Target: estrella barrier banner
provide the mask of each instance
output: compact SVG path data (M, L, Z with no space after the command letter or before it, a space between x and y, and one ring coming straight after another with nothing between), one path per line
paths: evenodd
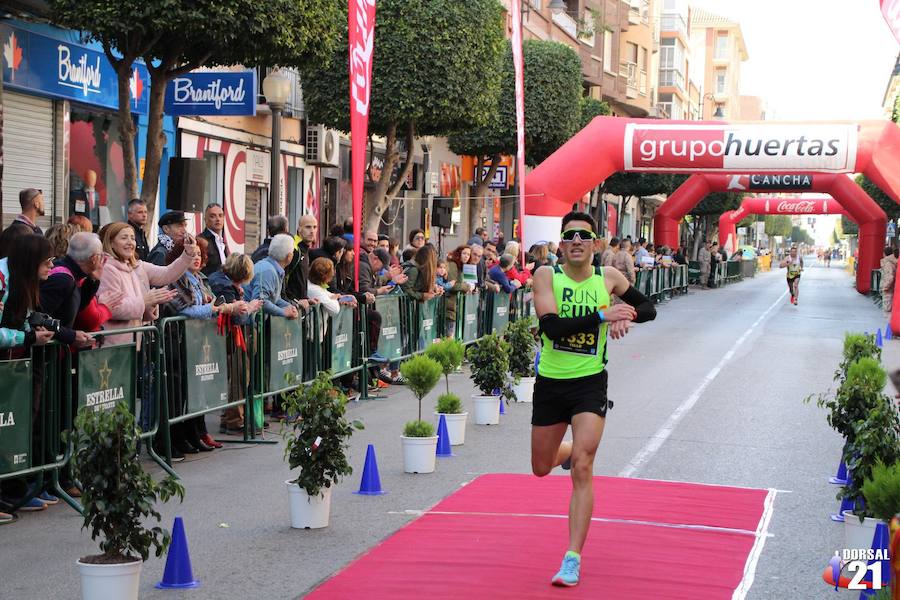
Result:
M3 381L4 392L0 397L0 475L30 468L32 463L31 449L32 439L32 359L17 360L0 362L0 381Z
M458 298L458 307L462 302L463 308L463 321L461 330L462 334L462 341L467 342L471 342L478 338L478 316L480 300L480 292L465 295L460 294Z
M185 373L187 397L187 412L194 413L222 406L228 402L227 351L224 337L217 334L215 320L208 321L192 319L184 322L185 330Z
M330 368L333 373L339 373L348 370L352 367L354 330L354 311L346 307L342 307L338 315L332 317L329 331L331 338L331 361Z
M77 404L79 410L86 407L94 411L110 410L120 401L125 400L133 412L135 403L136 359L137 349L135 343L129 343L78 352L78 365Z
M390 360L397 360L403 356L403 339L401 333L401 319L400 300L399 296L376 297L375 307L382 317L382 323L377 350L379 354Z
M303 355L302 349L304 341L301 319L288 319L280 317L270 317L269 322L269 374L267 391L271 392L281 390L288 387L290 378L302 379Z
M491 331L495 333L504 331L509 321L510 295L501 291L493 295L493 305Z
M418 350L424 350L441 337L439 313L439 308L441 305L441 298L436 297L419 304L418 309L419 309Z

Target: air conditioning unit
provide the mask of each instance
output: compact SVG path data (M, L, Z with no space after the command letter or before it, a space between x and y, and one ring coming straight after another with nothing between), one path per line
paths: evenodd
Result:
M339 167L340 145L340 140L339 133L335 130L326 128L324 125L313 125L307 129L306 152L306 160L309 164L332 167Z

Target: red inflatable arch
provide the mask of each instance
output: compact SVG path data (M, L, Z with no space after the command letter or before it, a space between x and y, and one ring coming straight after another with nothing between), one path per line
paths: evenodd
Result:
M736 224L749 215L754 214L807 215L817 215L828 214L845 215L852 219L838 202L829 196L808 196L795 198L775 197L745 197L737 210L724 212L719 219L719 245L728 252L729 256L737 250L737 237Z
M900 130L894 122L878 121L814 123L810 122L765 122L675 121L597 117L526 177L525 247L542 239L552 239L559 234L560 217L611 174L621 171L643 171L669 173L703 173L708 175L692 177L662 205L655 222L656 243L677 247L677 221L719 183L723 192L735 175L815 174L812 190L831 194L860 224L860 263L856 287L861 293L869 289L869 271L876 266L884 238L886 220L883 211L845 174L863 172L888 195L900 203Z
M871 269L878 269L886 234L886 217L883 210L851 179L844 174L822 173L799 173L795 174L753 174L749 175L725 174L694 174L672 194L656 213L654 224L654 241L659 245L678 246L678 221L709 193L732 191L796 192L802 191L826 193L838 201L847 213L859 226L859 265L857 271L856 288L861 293L869 292Z

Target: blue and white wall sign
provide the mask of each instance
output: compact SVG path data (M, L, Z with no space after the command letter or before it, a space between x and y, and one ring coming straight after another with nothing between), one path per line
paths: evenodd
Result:
M166 90L164 110L167 115L228 115L232 116L245 115L255 116L257 96L255 71L243 71L239 72L229 71L218 72L212 71L202 71L185 74L170 81Z
M117 75L104 53L87 47L0 23L0 42L2 46L2 76L5 87L45 96L66 99L118 110L118 90ZM149 105L149 74L144 64L134 63L130 84L131 110L137 114L147 114Z

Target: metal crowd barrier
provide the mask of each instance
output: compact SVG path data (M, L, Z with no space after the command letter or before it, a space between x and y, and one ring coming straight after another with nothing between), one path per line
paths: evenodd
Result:
M637 271L634 287L656 303L671 299L674 295L685 293L688 287L689 269L687 265L673 265L669 267L656 267L652 269L644 269Z
M343 307L337 316L326 315L318 305L295 320L257 315L253 323L239 327L243 341L240 345L232 328L219 333L216 320L189 319L181 316L163 318L158 325L97 332L92 335L102 341L106 336L132 336L129 342L76 351L55 343L33 349L31 357L0 362L0 376L6 392L0 399L0 482L28 478L32 494L21 499L13 511L44 489L45 477L50 477L52 491L80 512L80 503L66 493L60 481L75 449L61 435L72 429L76 410L105 410L124 400L135 414L148 455L172 476L170 426L213 412L244 406L244 430L241 443L275 443L258 438L256 423L261 417L265 399L293 391L327 369L335 379L359 373L361 395L366 399L369 352L367 306ZM394 362L421 352L445 334L446 302L442 296L420 303L400 294L378 297L374 306L383 316L377 351ZM474 342L486 332L502 332L509 321L533 314L531 290L519 290L513 294L497 293L458 294L455 336L465 343ZM158 437L161 453L157 453L152 440Z
M870 289L869 294L873 300L879 307L882 306L882 289L881 285L882 279L882 274L881 269L872 269L870 276Z

